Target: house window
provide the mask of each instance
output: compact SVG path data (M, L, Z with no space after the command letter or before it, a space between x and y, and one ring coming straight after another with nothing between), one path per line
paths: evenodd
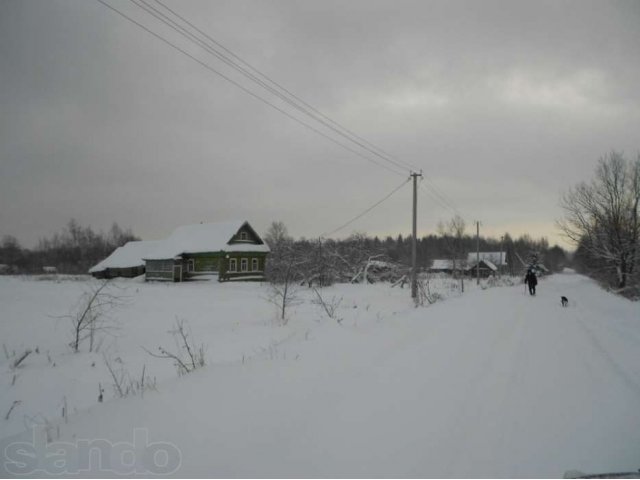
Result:
M230 259L229 260L229 272L236 272L237 270L237 259L233 258L232 258Z
M259 270L259 262L258 258L252 258L252 263L251 261L252 266L251 270L254 271L254 272Z
M195 269L195 263L194 259L189 259L187 265L187 271L189 272L193 272Z
M240 233L240 240L245 241L248 239L247 232L244 232L244 231Z
M242 258L241 261L241 271L244 272L248 271L248 259L246 258Z

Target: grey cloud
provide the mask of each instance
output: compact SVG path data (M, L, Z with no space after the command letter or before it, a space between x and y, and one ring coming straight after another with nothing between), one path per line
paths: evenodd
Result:
M598 157L615 147L635 156L640 112L638 49L640 10L637 2L567 2L279 1L206 1L166 2L241 56L337 120L395 155L424 168L470 220L480 218L497 230L529 222L533 234L554 235L540 225L551 225L558 215L557 196L562 189L589 176ZM23 2L14 0L0 3L0 214L1 234L12 233L28 244L56 230L72 216L97 228L107 228L114 219L146 238L161 237L180 223L241 217L250 219L261 229L274 219L285 220L293 234L311 236L335 227L383 196L402 180L320 138L182 56L96 2L65 0ZM374 233L408 232L408 190L352 227ZM260 90L161 27L129 2L108 0L255 91ZM423 198L421 224L424 234L451 213L428 196Z

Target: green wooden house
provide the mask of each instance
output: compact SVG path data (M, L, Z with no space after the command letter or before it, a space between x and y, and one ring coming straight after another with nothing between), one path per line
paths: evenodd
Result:
M177 282L205 277L216 276L219 281L240 281L264 280L266 258L270 249L247 221L224 222L189 225L178 228L153 251L144 258L146 280L172 281Z

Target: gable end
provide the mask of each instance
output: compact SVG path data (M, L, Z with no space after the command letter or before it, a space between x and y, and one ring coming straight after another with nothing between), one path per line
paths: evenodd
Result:
M251 244L262 245L265 243L263 241L254 229L250 225L248 222L245 222L235 234L231 238L228 242L229 245L234 244Z

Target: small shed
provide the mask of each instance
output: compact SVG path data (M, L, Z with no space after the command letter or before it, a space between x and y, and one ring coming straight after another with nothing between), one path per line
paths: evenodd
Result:
M165 240L161 241L158 247L144 257L146 269L146 280L154 280L179 282L217 274L218 281L249 280L263 280L267 255L271 250L246 220L225 222L187 225L179 227Z
M117 249L105 259L89 269L89 273L97 278L134 277L141 275L145 273L145 264L143 257L158 247L161 241L132 241Z

